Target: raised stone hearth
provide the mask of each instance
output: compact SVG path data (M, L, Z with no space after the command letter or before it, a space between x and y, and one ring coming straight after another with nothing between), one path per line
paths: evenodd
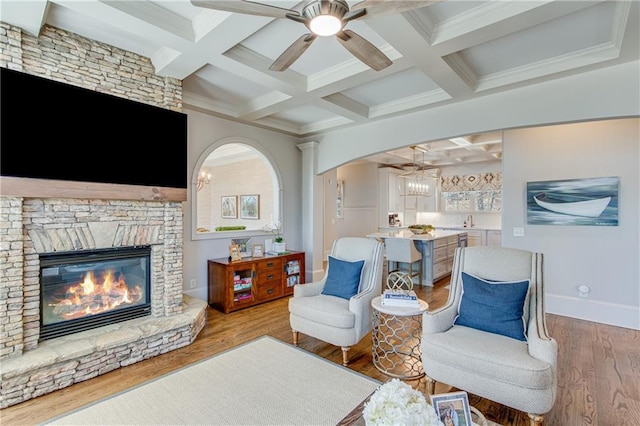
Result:
M1 377L2 385L1 409L66 387L134 363L189 345L203 327L206 319L206 302L184 295L183 313L168 317L148 317L131 320L42 342L36 349L27 351L21 356L3 360Z
M169 200L147 201L107 199L29 198L3 195L0 200L0 278L0 359L2 363L0 397L1 409L106 373L115 369L189 345L203 328L206 318L206 302L183 295L182 258L182 202ZM151 246L151 315L44 341L39 341L40 317L40 254L128 246Z

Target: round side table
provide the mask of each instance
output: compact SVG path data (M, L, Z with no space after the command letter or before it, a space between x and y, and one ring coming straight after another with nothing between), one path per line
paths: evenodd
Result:
M424 312L428 310L428 305L425 301L418 299L419 307L388 306L382 305L380 296L372 299L373 315L372 344L373 365L381 372L395 378L410 380L421 378L425 375L422 365L421 353L422 317Z

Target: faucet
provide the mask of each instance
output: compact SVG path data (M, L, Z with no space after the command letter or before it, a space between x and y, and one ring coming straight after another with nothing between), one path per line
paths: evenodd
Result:
M470 213L467 217L467 221L466 221L468 226L471 227L473 227L474 226L473 219L472 215Z

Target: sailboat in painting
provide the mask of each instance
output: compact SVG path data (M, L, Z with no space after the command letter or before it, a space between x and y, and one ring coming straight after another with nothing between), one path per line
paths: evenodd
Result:
M593 199L578 199L577 201L575 196L561 195L555 195L542 192L534 196L533 198L537 205L547 210L559 213L577 216L590 217L599 217L613 198L611 196Z

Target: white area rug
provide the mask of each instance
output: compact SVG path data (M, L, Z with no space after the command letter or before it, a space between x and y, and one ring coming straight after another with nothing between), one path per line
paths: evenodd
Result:
M214 425L335 425L380 385L380 382L303 350L270 337L262 337L245 344L101 401L55 419L45 424L66 425L184 425L190 424Z

